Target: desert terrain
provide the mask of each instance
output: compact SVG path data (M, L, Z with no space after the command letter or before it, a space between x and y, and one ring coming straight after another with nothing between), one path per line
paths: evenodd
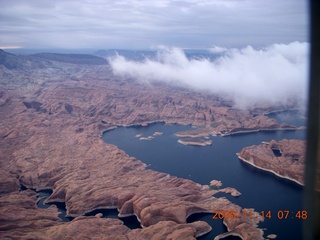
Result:
M130 157L116 146L106 143L99 137L103 131L120 126L145 125L155 122L196 126L195 130L179 133L179 137L205 137L211 135L227 135L245 132L279 129L296 129L296 127L285 123L279 123L265 114L278 109L259 109L245 110L234 108L230 100L207 93L196 92L180 87L172 87L164 83L144 84L133 79L114 76L112 70L105 59L89 55L66 55L40 54L24 56L17 56L0 50L0 182L0 209L1 213L0 234L1 239L142 239L194 239L210 231L211 227L205 222L186 223L186 218L193 213L205 212L212 213L216 210L233 210L240 213L243 209L224 198L215 198L217 191L208 186L147 169L145 164L137 159ZM225 235L237 235L246 240L263 239L263 230L258 228L258 223L263 219L257 214L255 218L223 219L228 231ZM135 215L143 228L131 230L119 220L102 218L98 215L89 217L83 215L95 209L117 208L121 217ZM60 202L66 203L67 216L75 218L70 222L62 222L58 215L58 209L53 205L47 209L37 208L37 191L48 189L53 191L46 201L47 203ZM28 188L22 192L22 186Z

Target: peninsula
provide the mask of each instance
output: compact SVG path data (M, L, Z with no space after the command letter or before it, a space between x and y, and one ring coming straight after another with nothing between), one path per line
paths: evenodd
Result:
M241 152L237 154L240 160L262 170L270 172L282 178L288 179L302 185L304 184L305 155L305 141L301 140L292 140L284 139L278 142L273 140L270 142L264 142L257 146L256 145L244 148Z

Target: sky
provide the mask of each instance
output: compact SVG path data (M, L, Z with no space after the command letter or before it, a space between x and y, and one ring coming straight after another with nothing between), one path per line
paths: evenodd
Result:
M304 42L308 41L308 7L307 0L153 0L40 0L0 0L0 47L5 49L18 47L29 49L110 49L153 49L162 46L197 49L206 49L215 46L243 48L249 45L258 48L269 46L273 44L288 44L295 41Z

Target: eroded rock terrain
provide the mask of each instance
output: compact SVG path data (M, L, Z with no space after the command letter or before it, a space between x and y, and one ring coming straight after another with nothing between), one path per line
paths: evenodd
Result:
M273 173L280 177L288 179L293 181L301 185L305 184L304 183L305 155L305 141L301 140L292 140L284 139L278 142L274 141L261 143L260 145L256 145L244 148L238 155L239 159L256 167Z
M180 88L172 88L163 84L146 85L132 79L116 78L107 64L94 58L89 58L88 62L72 62L73 56L63 60L63 56L17 56L0 51L0 172L0 209L1 213L0 238L9 239L87 239L91 238L104 239L194 239L210 230L210 226L204 222L186 223L186 217L193 213L227 209L240 212L242 208L223 198L214 198L216 191L191 181L146 169L146 165L114 146L103 142L99 136L102 130L118 126L141 125L159 121L167 123L190 124L199 127L190 135L229 134L244 131L258 131L264 129L294 129L294 126L279 123L263 115L255 115L250 112L230 107L230 102L209 94L196 93ZM244 239L262 239L263 231L256 226L261 219L224 219L230 233L240 235ZM28 190L19 192L21 185L37 190L52 189L53 192L46 202L65 202L68 216L77 217L69 223L60 221L57 208L41 209L36 206L36 197L34 191ZM101 208L117 208L120 216L136 215L144 229L129 230L120 220L84 216L85 213Z

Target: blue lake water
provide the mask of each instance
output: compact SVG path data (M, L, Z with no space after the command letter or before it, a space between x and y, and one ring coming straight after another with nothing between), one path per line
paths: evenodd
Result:
M278 240L294 239L302 239L302 220L295 218L296 211L303 210L303 188L295 183L277 177L269 173L254 168L238 160L236 153L241 151L243 147L262 143L262 141L281 140L285 138L292 139L305 139L305 131L267 131L263 132L242 134L223 137L210 137L213 141L212 146L201 147L193 146L186 146L182 145L177 142L178 138L173 133L192 128L189 126L167 125L157 123L144 127L121 127L104 133L102 137L105 142L116 145L123 150L129 155L135 157L147 164L150 169L171 174L171 175L192 180L198 183L207 185L214 179L222 181L224 187L234 187L243 194L239 198L235 198L227 194L220 194L219 197L224 196L234 203L244 208L253 208L257 211L271 211L271 219L265 219L265 221L259 224L259 227L265 228L265 237L269 234L276 234ZM221 220L212 220L212 214L194 214L188 218L188 222L199 220L207 221L213 228L212 232L198 239L208 239L212 240L216 235L226 231ZM144 137L152 136L154 132L163 132L163 135L157 136L151 140L140 140L135 136L140 133ZM288 219L278 219L277 212L287 210L290 212Z

